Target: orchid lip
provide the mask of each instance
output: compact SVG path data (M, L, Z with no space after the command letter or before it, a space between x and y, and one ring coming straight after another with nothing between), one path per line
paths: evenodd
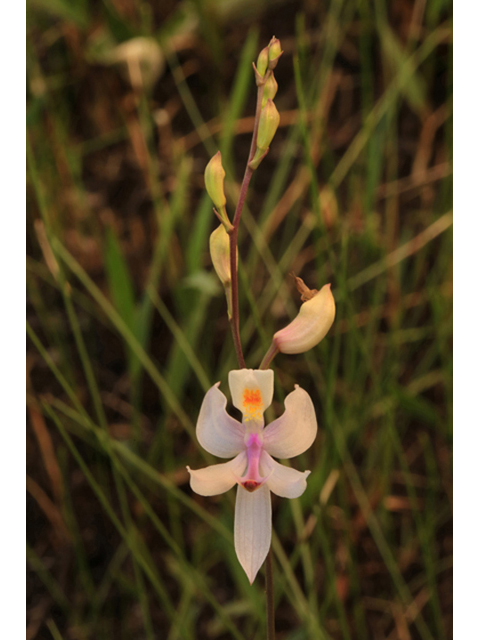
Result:
M271 473L264 477L260 475L259 466L261 456L263 448L263 438L261 434L251 433L246 440L246 445L248 465L245 473L243 477L237 479L237 481L246 491L253 492L263 485L267 481L271 474Z
M250 493L252 493L258 489L266 483L269 479L273 473L273 469L264 477L258 477L258 479L252 479L245 475L245 476L240 477L234 474L237 483Z

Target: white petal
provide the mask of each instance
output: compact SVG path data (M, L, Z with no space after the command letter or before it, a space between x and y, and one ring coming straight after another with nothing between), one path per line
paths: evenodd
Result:
M245 448L244 441L245 432L243 425L226 413L225 409L227 400L224 394L218 388L220 383L216 383L206 394L201 407L196 427L196 434L199 442L204 449L214 455L224 458L229 458L235 456Z
M273 396L273 381L274 377L273 370L262 370L242 369L230 371L228 379L234 406L241 411L246 419L261 419L265 410L270 406Z
M311 471L300 472L294 469L278 463L267 453L263 450L261 460L261 468L264 475L270 474L266 483L269 489L278 496L288 498L296 498L303 494L307 486L306 479Z
M271 503L270 492L268 486L264 485L252 493L239 486L237 492L235 511L234 539L236 554L241 565L245 571L250 582L252 584L269 551L271 543L272 527Z
M247 463L247 456L246 451L242 451L238 456L229 462L210 466L199 470L192 470L187 466L190 476L190 484L193 491L202 496L211 496L220 494L225 492L232 488L236 482L236 478L240 476L244 473Z
M300 454L310 447L315 439L317 431L317 423L313 403L308 393L297 385L295 385L295 390L288 395L285 400L285 413L266 427L263 432L263 449L277 458L290 458Z

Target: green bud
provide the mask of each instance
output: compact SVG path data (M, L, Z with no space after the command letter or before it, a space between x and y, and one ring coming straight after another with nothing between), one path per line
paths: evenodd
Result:
M221 161L221 154L219 150L210 160L206 167L204 175L206 189L216 208L219 209L219 214L225 209L226 201L224 190L224 183L225 173Z
M278 60L282 54L281 46L280 42L277 38L273 37L272 38L268 46L268 68L272 70L276 67Z
M263 92L262 103L262 109L266 104L269 99L273 100L277 92L278 88L278 84L275 79L273 71L269 76L265 83Z
M222 223L218 228L214 230L210 236L210 254L214 268L224 288L227 300L228 316L230 320L232 313L231 275L230 260L230 237ZM238 249L237 251L237 263L238 261Z
M269 62L269 47L264 47L266 48L262 49L258 57L256 68L261 77L265 76Z
M268 99L260 114L258 129L256 149L255 155L249 164L251 169L256 169L267 152L270 144L274 136L279 124L280 116L272 100Z
M211 259L217 275L224 286L230 284L231 280L230 257L230 239L228 234L225 229L224 225L220 223L220 226L211 233L209 243Z
M280 120L280 116L276 107L272 100L268 99L260 114L257 139L257 148L263 151L267 150L277 130Z

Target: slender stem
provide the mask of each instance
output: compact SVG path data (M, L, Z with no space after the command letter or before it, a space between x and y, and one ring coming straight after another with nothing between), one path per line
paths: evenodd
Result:
M255 153L259 119L260 115L262 102L264 85L258 86L254 128L249 155L234 216L232 228L229 232L230 236L230 260L231 282L232 308L232 315L230 322L235 349L240 368L245 368L245 363L241 343L239 325L238 275L237 266L237 252L238 232L241 215L250 181L253 174L253 170L249 164Z
M258 87L257 96L257 106L255 112L255 123L253 129L252 142L243 180L233 220L232 228L229 232L230 236L230 271L232 282L232 315L230 322L235 350L240 368L245 369L245 364L240 337L240 317L238 303L237 245L238 239L238 229L249 184L254 171L249 165L255 153L257 144L258 124L262 108L263 84ZM267 640L275 640L275 610L273 594L273 583L272 550L270 549L267 556L265 569L266 573L265 588L267 596ZM265 369L278 351L275 346L274 351L270 349L264 359L270 356L266 363ZM265 76L265 81L270 72Z
M241 344L239 328L239 312L238 289L237 264L237 248L238 228L235 226L230 234L230 256L231 278L231 309L232 307L230 322L236 355L240 368L245 368L245 363Z
M261 370L269 369L268 368L271 362L278 352L279 352L274 342L272 342L259 367L260 371Z
M232 228L229 232L230 238L230 254L232 310L230 321L235 349L240 368L245 368L245 363L241 343L239 328L238 272L237 267L237 248L239 224L249 184L254 170L249 165L255 153L259 121L262 103L264 83L258 87L254 128L248 160L234 216ZM270 548L266 560L266 588L267 610L267 640L275 640L275 621L272 560ZM277 351L276 346L274 350L270 349L263 361L270 355L270 359L266 362L265 369ZM264 78L265 82L271 72L269 70Z
M267 640L275 640L275 616L274 603L273 580L272 551L270 547L266 560L266 589L267 611Z

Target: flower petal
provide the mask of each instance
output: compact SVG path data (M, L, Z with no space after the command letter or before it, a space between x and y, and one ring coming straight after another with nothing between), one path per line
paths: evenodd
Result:
M229 462L210 466L199 470L192 470L187 466L190 476L190 485L193 491L202 496L208 496L217 495L225 492L232 488L236 482L238 477L242 475L245 470L247 462L247 456L246 451L243 451Z
M290 458L300 454L310 447L316 437L317 429L317 423L313 403L308 393L297 385L295 385L295 390L288 395L285 400L285 413L266 427L263 432L263 447L269 454L279 458Z
M244 441L244 437L245 433L244 428L239 422L227 414L225 410L227 400L224 394L218 389L219 383L210 388L205 397L202 404L196 426L196 433L198 441L205 450L214 455L224 458L229 458L235 456L245 448Z
M266 482L269 489L278 496L288 498L296 498L303 494L307 486L306 479L310 473L310 471L301 472L278 463L267 453L263 450L261 460L262 473L266 475L270 474Z
M232 401L235 407L243 413L245 419L250 420L250 419L261 420L264 412L272 402L273 394L273 381L274 375L272 370L262 370L242 369L230 371L228 380L232 396Z
M239 485L237 492L235 511L234 540L237 557L251 584L254 580L267 555L271 544L272 526L271 503L270 492L267 486L263 486L251 493Z

